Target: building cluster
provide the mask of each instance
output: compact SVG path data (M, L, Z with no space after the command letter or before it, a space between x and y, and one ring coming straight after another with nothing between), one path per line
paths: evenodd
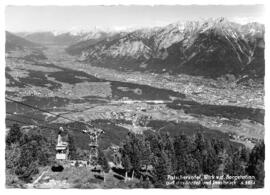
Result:
M238 135L234 133L230 133L228 134L230 138L230 139L238 141L240 141L254 144L258 143L259 140L255 138L252 138L246 137L242 135Z

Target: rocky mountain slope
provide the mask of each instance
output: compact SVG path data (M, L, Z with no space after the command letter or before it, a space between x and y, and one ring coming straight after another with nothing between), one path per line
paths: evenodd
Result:
M242 25L230 22L223 18L211 19L204 21L196 21L181 23L176 23L163 27L136 30L132 32L116 36L110 39L104 39L95 43L91 42L90 45L83 41L66 49L72 54L80 55L80 60L95 66L99 66L123 70L159 72L180 73L184 73L192 75L197 75L215 78L227 74L232 74L236 76L246 76L263 78L264 74L264 26L257 23L253 23Z

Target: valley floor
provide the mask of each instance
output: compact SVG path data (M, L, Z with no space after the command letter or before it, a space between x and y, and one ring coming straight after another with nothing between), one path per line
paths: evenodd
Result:
M153 121L159 121L177 123L185 122L184 128L197 124L211 130L216 130L225 133L231 133L230 138L237 142L243 143L250 147L254 146L251 139L264 139L264 90L263 85L249 86L237 85L233 82L196 77L185 75L171 76L166 74L158 75L150 73L132 72L123 72L91 66L91 64L80 63L76 58L65 53L64 47L54 46L48 46L43 52L48 59L32 60L27 59L25 54L13 52L7 56L7 89L6 94L13 99L45 109L65 117L80 121L87 121L104 120L104 126L107 120L125 120L126 122L116 124L117 128L137 131L132 124L134 114L149 115ZM67 123L71 121L51 116L46 113L39 113L11 102L7 102L7 118L19 119L25 115L39 117L49 123ZM162 128L168 124L160 123ZM152 127L144 127L148 129Z
M65 53L64 47L54 46L48 46L44 53L47 59L41 59L31 58L31 51L16 51L9 53L6 57L6 78L7 82L6 91L6 106L7 114L6 121L7 129L17 121L26 130L32 129L28 125L35 126L40 125L57 129L61 126L71 131L76 147L84 150L88 149L88 138L80 130L86 127L73 121L90 122L105 132L99 142L100 148L104 151L113 145L120 145L130 130L136 133L162 131L168 132L173 136L181 134L192 135L199 132L209 137L243 144L248 148L252 149L259 140L264 139L264 88L262 84L251 86L238 85L231 81L210 79L185 75L174 76L165 74L159 75L150 73L130 72L124 72L96 67L78 62L76 58ZM95 175L85 168L77 168L71 167L58 174L49 170L41 172L40 181L27 184L26 188L109 188L116 187L127 188L128 186L112 171L106 174L106 183L102 180L100 175ZM137 117L147 117L148 122L143 125L136 124ZM81 187L81 182L87 185Z
M135 72L122 72L115 70L98 67L79 62L76 58L65 53L64 48L59 48L59 46L54 46L45 51L50 60L60 66L77 70L82 70L89 74L99 78L105 78L109 80L120 81L125 81L131 83L146 85L159 88L168 89L185 94L189 98L193 100L204 104L223 105L227 105L245 107L264 109L264 84L252 82L249 86L238 84L234 81L226 80L222 78L216 80L197 76L183 75L185 74L177 75L162 74Z

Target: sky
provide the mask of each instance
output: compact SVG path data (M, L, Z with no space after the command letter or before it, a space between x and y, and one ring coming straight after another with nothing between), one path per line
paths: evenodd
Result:
M202 6L196 5L182 5L166 6L162 5L158 6L142 6L135 5L131 6L6 6L6 13L5 21L6 25L6 30L13 32L25 32L48 31L59 31L84 30L96 28L107 29L122 30L126 28L151 27L156 26L162 26L179 21L196 20L211 18L224 17L232 21L240 23L245 23L254 21L264 23L264 7L261 5L234 5L230 6L226 5L206 5Z

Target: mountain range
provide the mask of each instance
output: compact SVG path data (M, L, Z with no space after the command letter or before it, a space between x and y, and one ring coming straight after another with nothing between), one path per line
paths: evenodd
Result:
M141 71L161 73L180 74L187 74L215 78L227 74L232 74L238 77L247 75L252 78L263 78L265 66L264 57L264 25L255 22L242 25L229 21L224 18L219 18L200 21L177 22L163 27L145 28L139 29L132 31L110 32L98 31L73 34L69 32L59 34L55 34L51 32L29 33L20 33L16 34L27 40L43 44L49 44L68 45L66 51L71 55L76 55L81 62L88 63L93 66L98 66L126 71Z
M80 53L80 60L95 66L100 66L124 70L158 72L181 73L211 77L218 77L225 74L233 74L237 76L247 74L253 77L264 77L264 26L257 23L253 23L242 25L230 22L223 18L213 20L209 20L202 22L191 22L170 24L164 27L149 29L141 29L113 39L106 39L99 42L80 49L77 53L73 51L76 46L71 46L66 50L72 54ZM77 49L79 44L76 44Z
M104 39L105 37L109 37L115 34L115 32L111 31L107 32L102 30L90 30L88 31L83 31L79 32L67 31L59 32L55 31L35 32L30 33L28 32L23 32L17 33L15 34L19 36L30 41L42 44L48 45L71 45L76 43L85 41L89 40L93 40L98 41Z

